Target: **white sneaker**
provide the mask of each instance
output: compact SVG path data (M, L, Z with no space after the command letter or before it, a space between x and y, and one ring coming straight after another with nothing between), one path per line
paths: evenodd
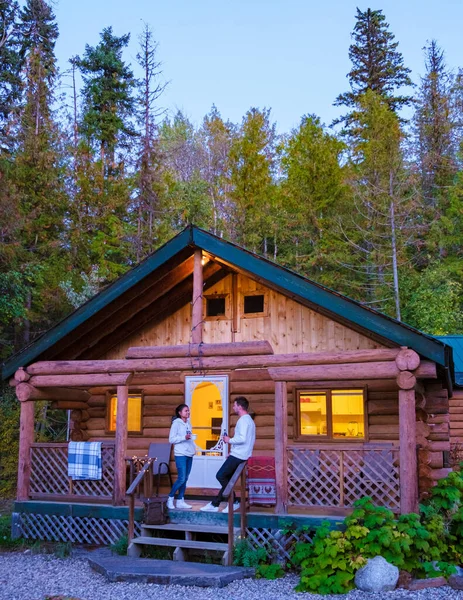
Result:
M233 512L237 511L240 507L240 504L238 503L234 503L233 506ZM226 515L229 511L229 507L228 502L227 504L223 510L222 509L222 513L226 513Z
M184 500L183 498L177 500L177 509L192 509L192 505L187 504Z
M167 502L167 508L170 509L175 509L174 498L169 496Z
M214 506L211 501L208 504L200 508L200 511L209 512L217 512L219 511L219 507Z

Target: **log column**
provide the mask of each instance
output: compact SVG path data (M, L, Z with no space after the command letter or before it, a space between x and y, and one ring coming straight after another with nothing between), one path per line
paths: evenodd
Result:
M287 390L287 383L282 381L275 382L275 465L276 487L276 505L275 510L277 514L286 513L287 511L288 494L287 483L288 479L287 448L287 431L288 413Z
M21 402L20 413L19 455L18 466L17 499L19 501L29 499L29 493L31 469L31 446L34 440L34 402L29 401Z
M200 344L202 341L202 337L203 305L203 279L202 256L202 249L196 249L194 253L193 285L192 310L192 335L191 340L193 344Z
M127 448L128 418L128 385L117 386L117 407L116 420L114 470L114 505L123 505L126 493L126 464L125 459Z
M418 512L418 480L417 465L416 442L417 437L415 411L415 389L403 389L413 383L414 376L410 373L405 371L401 373L401 377L399 381L404 387L399 388L399 421L400 455L400 509L402 514L413 512Z

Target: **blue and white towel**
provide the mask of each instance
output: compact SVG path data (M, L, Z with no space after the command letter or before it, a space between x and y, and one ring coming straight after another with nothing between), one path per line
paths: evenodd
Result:
M68 451L68 476L73 480L102 480L102 474L101 442L69 442Z

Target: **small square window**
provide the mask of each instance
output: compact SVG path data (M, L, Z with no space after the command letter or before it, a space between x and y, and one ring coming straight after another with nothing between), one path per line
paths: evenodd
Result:
M129 433L141 433L142 429L142 397L138 395L128 395L128 422L127 424ZM108 407L108 429L111 433L116 430L117 406L117 396L115 395L110 397Z
M259 313L264 313L264 294L260 295L256 295L244 296L244 314Z
M225 297L207 297L206 300L206 316L208 317L221 316L225 316L226 310Z

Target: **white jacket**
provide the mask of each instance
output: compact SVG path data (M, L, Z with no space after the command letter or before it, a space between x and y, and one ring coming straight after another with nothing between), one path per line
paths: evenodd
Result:
M234 436L228 441L232 446L230 454L232 456L242 460L246 460L251 457L256 436L256 430L254 421L249 414L244 414L238 419L235 429Z
M176 418L172 423L169 436L169 442L174 445L174 455L179 456L187 456L191 457L195 455L196 451L196 447L192 439L186 440L187 431L192 432L192 427L188 420L186 423L180 418Z

